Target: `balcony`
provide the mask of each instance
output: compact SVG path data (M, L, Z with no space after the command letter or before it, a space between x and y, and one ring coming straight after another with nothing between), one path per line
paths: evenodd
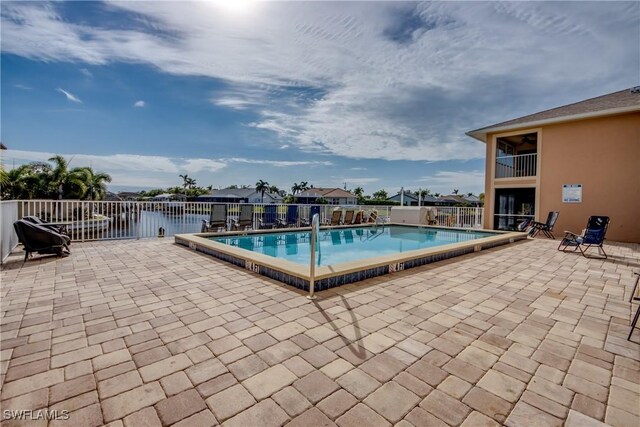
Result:
M495 178L511 178L532 177L536 176L537 170L537 153L530 154L514 155L496 157L496 165Z

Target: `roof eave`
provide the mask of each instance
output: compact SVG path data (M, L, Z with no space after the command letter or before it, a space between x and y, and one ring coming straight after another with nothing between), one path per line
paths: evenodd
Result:
M487 133L492 133L508 131L521 128L534 127L565 122L581 120L598 117L620 114L637 111L640 111L640 105L634 105L632 106L622 107L598 111L551 118L547 119L516 123L502 126L491 126L466 132L467 135L486 144Z

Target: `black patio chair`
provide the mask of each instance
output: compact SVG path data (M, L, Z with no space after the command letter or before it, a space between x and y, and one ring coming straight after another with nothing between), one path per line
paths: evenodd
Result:
M210 215L209 221L203 220L201 232L219 231L220 229L224 229L226 232L227 224L227 204L214 204L212 208Z
M65 256L70 254L69 243L70 245L70 238L50 229L28 221L23 220L19 220L14 223L14 228L18 237L19 242L23 245L25 253L25 262L35 252L39 254L55 254L61 256Z
M60 234L70 237L65 225L61 225L51 224L47 222L36 216L26 216L22 218L22 219L31 223L36 224L41 226L52 230Z
M558 247L558 250L567 251L569 247L573 247L573 253L578 249L585 258L595 258L586 255L586 251L592 247L598 248L598 253L602 252L603 256L599 257L606 259L607 255L604 250L603 245L610 220L608 216L591 216L588 220L587 227L581 236L577 234L569 231L565 231L565 235Z
M234 230L243 230L249 228L253 228L253 215L254 209L253 205L249 204L241 204L240 207L240 211L238 219L234 220L233 227Z
M640 316L640 303L637 308L633 319L630 325L630 329L628 337L628 340L630 340L637 323ZM640 280L640 272L635 272L636 278L634 287L631 294L630 302L636 301L640 301L640 295L636 295L636 291Z
M559 212L549 212L548 217L546 222L544 223L533 221L529 224L529 235L534 238L538 233L542 232L546 236L552 239L556 239L552 232L559 215Z

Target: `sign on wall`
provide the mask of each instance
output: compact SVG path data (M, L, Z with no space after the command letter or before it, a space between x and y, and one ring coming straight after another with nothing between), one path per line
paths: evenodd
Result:
M563 184L562 197L564 203L582 203L582 184Z

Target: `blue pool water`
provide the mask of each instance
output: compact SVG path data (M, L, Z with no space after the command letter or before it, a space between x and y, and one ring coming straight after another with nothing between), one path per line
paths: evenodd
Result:
M320 231L318 238L320 256L318 260L318 265L330 265L379 256L398 253L495 236L497 233L478 231L469 231L393 225L388 226L346 228ZM293 262L308 265L310 258L310 232L283 232L224 237L210 237L214 241Z

